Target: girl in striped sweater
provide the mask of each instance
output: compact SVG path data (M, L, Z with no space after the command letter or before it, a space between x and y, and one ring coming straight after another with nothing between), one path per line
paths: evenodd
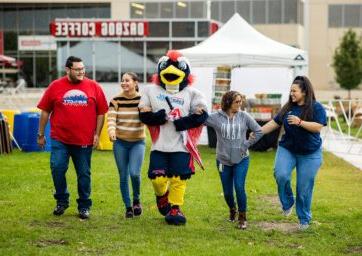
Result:
M113 151L120 178L120 187L122 198L126 208L125 218L130 218L141 215L142 209L140 202L140 177L141 167L143 162L145 149L145 136L144 125L140 122L139 117L138 105L140 100L140 96L138 92L138 78L136 74L131 72L127 72L122 77L121 86L122 92L110 101L108 115L107 119L108 123L108 133L111 141L113 141ZM128 181L130 175L133 191L133 204L131 204Z

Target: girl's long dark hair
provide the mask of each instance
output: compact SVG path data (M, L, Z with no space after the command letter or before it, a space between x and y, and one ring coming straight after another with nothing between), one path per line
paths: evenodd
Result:
M311 83L309 79L305 76L297 76L294 80L292 84L297 84L301 90L301 91L305 93L305 101L303 106L302 107L301 119L304 120L308 121L312 120L313 116L313 105L316 100L313 88ZM292 103L292 99L290 94L289 97L288 101L282 108L279 113L279 120L282 121L286 113L288 113L296 103Z

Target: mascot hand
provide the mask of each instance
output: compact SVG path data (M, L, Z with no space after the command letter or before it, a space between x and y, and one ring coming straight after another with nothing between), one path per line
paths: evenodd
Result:
M180 110L178 109L172 109L168 114L167 118L169 121L173 121L179 119L181 115L180 114Z

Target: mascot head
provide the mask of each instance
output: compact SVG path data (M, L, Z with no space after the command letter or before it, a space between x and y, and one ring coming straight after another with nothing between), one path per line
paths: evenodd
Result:
M187 59L182 56L180 52L173 50L169 50L166 55L160 58L157 67L157 74L154 75L153 80L154 82L162 87L171 94L176 93L182 90L187 86L191 84L193 80L193 76L190 73L190 65Z

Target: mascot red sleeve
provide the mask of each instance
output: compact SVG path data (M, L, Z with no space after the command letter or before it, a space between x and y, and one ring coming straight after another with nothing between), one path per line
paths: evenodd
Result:
M164 216L168 224L178 225L186 223L186 218L179 208L183 205L186 186L186 181L195 172L194 161L202 167L202 162L196 146L199 137L202 129L202 124L207 120L206 103L204 97L198 90L190 86L193 80L190 71L190 66L188 60L177 51L171 50L166 55L160 58L157 68L157 73L153 78L155 85L148 86L144 90L139 104L141 121L147 125L151 134L152 142L148 175L152 182L156 197L157 206L160 213Z

